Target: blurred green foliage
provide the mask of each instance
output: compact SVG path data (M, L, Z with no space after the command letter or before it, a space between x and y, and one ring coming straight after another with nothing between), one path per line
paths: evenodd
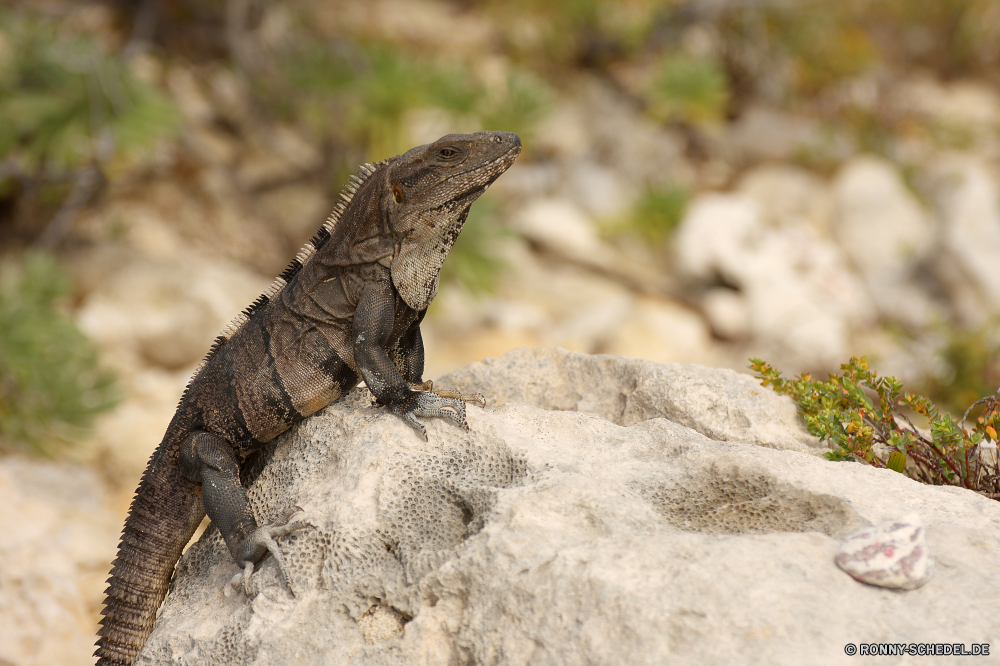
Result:
M266 98L276 103L284 113L305 121L318 136L327 136L332 132L343 132L342 140L364 144L368 160L378 160L403 152L411 147L403 125L407 113L422 108L444 110L459 124L482 129L498 129L527 134L544 109L549 97L546 86L538 79L524 72L512 70L503 85L488 89L464 67L441 64L430 58L410 53L390 45L325 42L315 38L305 38L290 46L280 57L283 82L295 88L295 96L268 94ZM344 124L334 123L332 119L342 119Z
M25 173L35 173L44 167L53 172L72 170L99 156L98 141L110 142L103 158L119 155L130 156L178 128L178 116L170 100L154 88L138 80L115 58L101 54L92 41L82 37L69 38L58 34L52 22L20 13L2 11L0 18L0 158L13 157Z
M319 135L327 134L332 118L342 118L349 140L359 142L366 146L368 160L377 160L400 153L407 148L402 123L405 113L410 109L426 105L426 101L441 87L447 88L442 102L467 106L461 89L464 82L450 79L393 49L376 47L354 52L337 51L318 41L304 40L289 51L281 63L287 82L296 88L296 108L290 109L292 114L304 118Z
M577 66L602 68L615 61L639 55L655 25L656 18L681 2L671 0L482 0L478 4L488 14L492 16L505 37L505 50L523 66L553 74L567 67Z
M329 138L331 133L342 132L339 142L364 145L365 159L375 161L401 153L413 146L404 126L407 114L418 109L436 109L446 113L462 128L512 131L520 134L524 143L529 145L533 124L544 112L552 95L542 80L527 72L511 68L500 85L485 86L465 67L449 65L384 44L356 44L352 42L327 42L304 37L284 53L280 59L284 80L296 89L295 96L267 96L279 101L283 113L306 122L317 136ZM498 236L497 203L487 196L472 207L468 222L451 251L441 275L442 284L460 284L474 292L492 291L504 266L493 250L493 242ZM338 188L351 167L334 169ZM342 117L342 125L330 121Z
M792 94L807 98L843 81L865 73L880 64L908 67L920 66L940 73L944 79L957 75L990 74L1000 61L1000 51L996 47L1000 33L1000 4L993 0L934 0L930 2L914 2L910 0L821 0L808 3L739 3L723 8L712 20L730 57L729 66L738 68L748 63L734 62L738 54L755 64L757 75L773 76L775 72L785 72Z
M877 61L879 55L875 44L860 22L864 12L870 8L849 0L819 3L807 9L793 4L771 6L763 9L768 36L776 46L778 53L790 59L792 84L800 94L812 95L841 80L861 74Z
M530 146L532 137L534 123L540 119L551 104L553 96L548 86L539 78L526 71L516 69L509 72L503 85L480 97L474 113L479 117L482 129L509 131L517 133L521 136L522 143Z
M642 192L628 212L620 218L612 221L604 229L611 234L627 233L634 235L654 246L661 246L672 234L682 220L690 195L686 189L673 186L646 189Z
M984 73L1000 64L1000 51L996 48L1000 37L1000 4L994 0L935 0L931 2L914 2L910 0L879 0L868 7L861 6L870 17L870 23L879 26L883 33L883 56L896 61L906 61L938 71L946 78Z
M26 450L50 455L70 445L85 432L96 415L114 406L117 396L113 374L99 367L97 351L59 307L70 292L70 280L52 257L36 253L27 256L21 266L9 261L0 264L0 451Z
M1000 322L994 321L971 329L947 326L940 330L945 342L938 355L943 364L943 372L935 376L926 377L921 383L920 390L952 412L958 413L983 396L993 394L1000 386Z
M466 222L441 270L440 279L442 284L459 284L473 294L488 293L494 291L502 274L509 266L496 254L495 245L504 235L497 222L500 207L498 201L491 195L487 193L473 204Z
M720 122L724 119L730 98L729 86L725 69L718 59L707 57L695 58L682 53L668 54L661 58L654 78L648 90L649 112L656 118L663 121L682 121L694 125L706 125Z

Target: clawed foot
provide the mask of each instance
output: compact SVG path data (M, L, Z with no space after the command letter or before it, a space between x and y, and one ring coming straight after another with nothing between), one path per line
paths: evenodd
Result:
M480 394L464 394L454 391L433 389L433 382L429 380L420 383L407 383L412 392L407 399L400 404L393 407L392 411L401 417L422 435L427 442L426 428L418 421L416 417L440 417L447 418L468 431L469 427L466 418L465 402L475 402L485 409L486 403L485 397ZM376 398L372 406L383 406Z
M239 556L236 563L242 570L234 576L230 583L233 588L238 588L242 585L245 591L254 570L255 564L268 552L273 556L290 592L295 596L290 577L279 547L275 539L285 536L310 526L307 522L290 523L292 516L303 511L300 507L294 507L285 513L281 520L276 523L259 527L251 533L244 542Z
M433 392L425 391L415 391L406 403L393 410L420 433L424 440L427 441L426 427L418 421L417 417L441 417L449 419L467 431L469 430L464 401L449 397L443 397Z

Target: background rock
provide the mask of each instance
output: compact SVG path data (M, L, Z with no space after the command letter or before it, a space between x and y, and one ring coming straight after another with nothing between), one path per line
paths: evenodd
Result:
M691 204L676 234L674 249L678 273L690 283L702 286L708 294L717 286L733 287L746 302L747 329L758 345L798 364L829 364L847 356L851 330L869 325L875 319L875 311L860 281L850 269L840 248L820 234L808 219L795 217L779 219L787 226L774 228L764 225L760 208L751 197L738 194L712 194L699 197ZM727 305L731 311L738 311L732 302L738 294L732 294Z
M122 495L116 500L124 511L153 449L159 443L195 366L204 358L213 340L237 314L266 289L267 281L256 274L222 259L209 262L198 257L141 258L111 254L111 265L91 277L88 298L75 317L79 325L103 350L123 385L124 399L117 409L99 417L92 437L85 443L89 458L99 460L113 491Z
M751 105L736 123L730 127L726 138L727 149L734 153L733 158L744 161L773 160L778 159L787 160L817 140L817 131L814 122L765 105Z
M927 326L937 312L929 296L923 289L917 273L926 266L927 256L935 246L936 234L929 218L914 195L906 189L896 168L887 161L870 156L862 156L847 162L836 177L833 188L836 204L836 217L833 229L841 247L863 279L871 297L882 316L893 319L915 329Z
M1000 276L995 269L1000 258L1000 193L994 173L978 160L957 157L943 162L934 169L936 187L935 191L943 224L942 243L944 252L938 255L936 264L946 283L957 316L973 324L983 324L1000 306Z
M828 186L821 178L805 169L787 164L765 164L750 169L742 176L735 189L754 200L760 211L762 225L773 228L792 227L808 225L824 236L829 236L831 230L834 202Z
M100 608L99 604L121 526L118 513L113 511L101 481L93 471L71 463L4 457L0 462L0 551L0 663L22 665L62 664L68 666L93 664L94 630Z

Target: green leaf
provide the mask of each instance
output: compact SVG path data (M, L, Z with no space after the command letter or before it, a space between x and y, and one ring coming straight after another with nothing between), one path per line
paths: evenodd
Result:
M890 454L886 467L899 473L903 473L905 468L907 459L906 455L897 451Z

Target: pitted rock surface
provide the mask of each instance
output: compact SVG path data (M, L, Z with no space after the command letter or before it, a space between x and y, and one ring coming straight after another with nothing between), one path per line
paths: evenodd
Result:
M784 664L846 662L846 642L1000 642L1000 625L993 621L995 597L982 577L1000 565L1000 505L968 491L922 486L892 471L824 460L813 453L822 449L795 421L792 403L760 387L751 377L727 371L549 350L518 350L437 380L438 387L481 392L493 399L487 409L469 406L469 433L442 420L426 420L429 442L386 410L372 408L370 394L360 388L268 445L265 464L248 492L258 518L266 522L299 505L309 527L280 540L296 596L290 594L270 557L263 559L244 593L226 590L236 567L213 527L185 553L152 635L137 664L620 664L626 651L629 663ZM833 563L841 538L910 510L920 513L939 569L925 586L901 594L852 580Z

